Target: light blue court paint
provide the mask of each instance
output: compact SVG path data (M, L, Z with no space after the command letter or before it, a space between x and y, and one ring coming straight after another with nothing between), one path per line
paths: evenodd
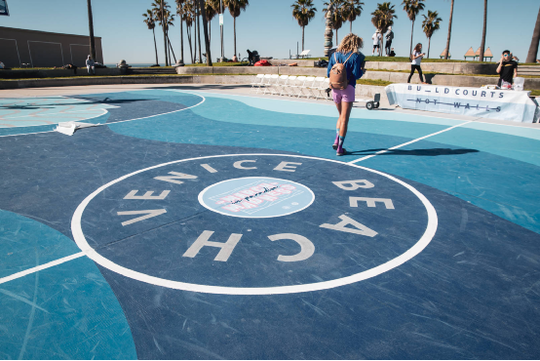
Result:
M206 92L192 92L210 98L228 99L240 102L250 107L280 113L308 115L323 116L337 119L337 112L335 104L331 101L323 100L317 103L311 103L299 102L294 98L282 98L278 99L272 98L263 98L259 97L234 95ZM408 114L390 111L370 111L364 108L353 108L351 114L351 118L361 119L388 120L388 113L391 112L393 120L400 121L419 123L451 126L462 123L463 121L434 116L427 116Z
M206 92L194 92L208 97L235 100L254 108L280 113L324 116L336 118L336 108L332 101L323 101L320 103L310 103L298 102L294 98L288 99L271 99L258 97L234 95ZM411 114L393 110L380 110L370 111L361 107L352 109L351 118L361 120L378 120L387 121L390 119L397 122L407 122L425 124L433 124L439 126L452 126L466 122L462 120L446 118L445 114L433 112L428 115ZM540 128L520 127L513 123L507 125L501 124L485 123L480 119L463 127L490 132L511 135L540 140Z
M80 251L71 239L41 223L10 212L0 210L0 299L0 359L136 359L136 352L130 329L118 300L94 263L86 257L80 258L18 278L2 283L1 279L17 273L75 253Z
M48 97L46 98L30 98L8 99L0 99L0 128L35 127L57 124L61 122L76 121L81 121L95 123L91 119L96 119L106 114L108 109L116 107L115 106L102 103L94 103L78 99L59 97Z

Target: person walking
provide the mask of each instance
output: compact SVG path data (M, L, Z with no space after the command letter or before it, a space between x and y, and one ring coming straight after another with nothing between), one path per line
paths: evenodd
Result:
M88 75L95 75L95 63L91 56L92 55L88 55L87 59L86 60L86 65L88 73Z
M425 84L421 68L420 66L422 58L425 56L425 53L421 53L422 48L422 44L418 43L415 47L413 51L413 54L411 54L411 70L407 83L411 83L410 82L415 70L418 70L419 75L421 83Z
M343 145L348 128L348 124L355 96L356 81L362 77L365 72L365 56L359 51L363 46L363 39L352 33L344 37L333 56L330 57L327 72L327 77L330 78L330 86L332 89L332 96L337 108L339 115L336 125L336 138L332 146L336 151L338 157L347 153ZM343 78L343 83L332 83L338 77Z

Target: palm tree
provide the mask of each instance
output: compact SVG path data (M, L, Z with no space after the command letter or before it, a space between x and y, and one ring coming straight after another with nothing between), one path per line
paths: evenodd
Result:
M485 42L486 38L487 22L487 0L484 0L484 10L483 27L481 43L480 48L479 57L479 61L482 62L484 61Z
M205 3L205 10L207 18L208 23L209 41L211 41L211 22L215 16L219 13L219 7L220 5L219 0L206 0Z
M234 52L235 56L237 54L236 39L236 18L240 15L241 11L246 9L246 8L249 4L249 0L223 0L225 6L229 9L230 13L233 18L234 36Z
M336 31L336 45L339 44L338 39L338 31L342 26L344 21L348 21L345 19L344 6L344 0L330 0L327 2L323 3L325 7L324 12L326 13L331 10L332 29Z
M407 14L412 23L411 32L410 50L409 53L410 54L412 53L413 35L414 28L414 24L416 17L420 11L424 9L424 6L423 1L425 0L403 0L402 5L404 6L403 9Z
M192 64L196 62L193 55L192 32L192 27L195 20L195 16L194 5L193 0L186 0L183 6L182 19L186 25L186 32L188 40L188 43L190 51L190 59Z
M153 35L155 48L156 61L156 65L159 65L157 46L155 35L155 20L153 12L149 9L148 9L146 13L142 14L145 18L143 22L147 24L148 29L149 29L153 31Z
M359 0L345 0L345 9L344 11L346 20L350 22L350 33L352 33L352 22L356 20L356 18L360 16L363 9L362 5L364 5L364 3Z
M430 46L430 44L431 38L434 32L440 28L440 23L442 19L438 17L438 12L436 11L431 12L433 11L428 10L428 16L424 15L423 14L424 20L422 23L423 30L426 35L428 39L428 45L427 58L429 58Z
M445 51L445 59L448 59L450 52L450 48L451 32L453 15L454 5L454 0L451 0L451 6L449 20L448 33L447 37L447 41Z
M166 2L166 0L154 0L154 3L152 3L152 10L156 18L159 22L160 26L162 26L164 38L165 60L165 66L169 66L168 47L168 37L167 33L168 27L167 25L168 21L167 11L170 15L170 9L169 11L170 6Z
M205 7L206 5L205 0L199 0L199 10L200 10L203 22L203 32L205 45L207 64L207 66L212 66L211 56L210 41L208 30L208 20L206 11Z
M176 6L177 4L176 13L180 20L180 42L181 46L180 59L180 63L184 64L184 47L183 28L184 18L185 6L186 0L176 0Z
M538 51L540 39L540 8L539 10L531 42L530 46L526 60L527 63L536 63Z
M310 20L313 19L317 10L313 5L313 0L298 0L291 6L293 9L293 13L292 11L293 17L298 21L298 25L302 27L302 51L304 51L304 32L305 26L307 26Z
M372 14L371 12L372 17L371 21L374 26L381 31L382 34L387 33L388 27L394 25L394 18L398 19L397 18L394 7L396 7L389 2L385 2L381 4L377 3L377 8ZM384 48L383 44L381 44L381 48ZM384 42L384 36L381 41Z

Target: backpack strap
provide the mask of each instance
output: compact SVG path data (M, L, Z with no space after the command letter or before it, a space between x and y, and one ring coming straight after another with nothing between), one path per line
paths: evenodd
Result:
M342 64L345 64L350 58L353 54L353 52L351 52L351 53L344 63Z
M350 58L352 56L354 52L351 52L351 53L347 59L346 58L345 62L341 63L344 65ZM338 62L336 54L337 52L336 53L335 51L334 56L335 63L339 63L339 60Z

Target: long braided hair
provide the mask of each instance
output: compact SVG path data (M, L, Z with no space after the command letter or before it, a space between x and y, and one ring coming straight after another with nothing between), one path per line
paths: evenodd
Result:
M344 54L351 52L357 52L359 48L363 48L363 39L352 33L351 33L347 35L342 39L342 40L336 51L341 53Z

